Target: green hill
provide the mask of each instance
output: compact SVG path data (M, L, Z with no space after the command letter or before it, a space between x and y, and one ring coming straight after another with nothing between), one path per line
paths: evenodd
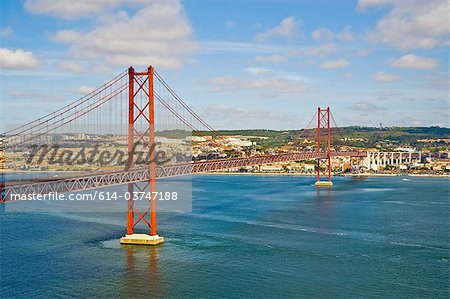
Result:
M332 128L332 144L335 146L340 146L364 147L369 148L376 147L384 149L391 149L397 147L413 147L419 149L426 149L441 150L449 148L448 140L441 139L450 139L450 128L438 127L393 127L381 128L354 126L340 128ZM244 136L248 136L259 145L263 147L276 147L285 145L296 140L299 135L306 136L311 141L315 140L316 130L287 130L283 131L271 130L222 130L218 132L220 135L227 136L239 135ZM211 132L194 132L194 136L200 136L211 135ZM264 137L268 139L251 138L251 136Z

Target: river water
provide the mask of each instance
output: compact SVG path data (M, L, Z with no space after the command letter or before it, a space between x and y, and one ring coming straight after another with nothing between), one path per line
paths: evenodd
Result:
M193 177L193 211L189 213L159 213L159 234L166 238L166 242L160 247L121 247L117 241L125 232L125 213L0 213L1 235L0 244L1 298L43 298L142 297L209 298L215 297L244 298L445 298L449 298L449 179L408 177L335 178L332 190L315 188L313 177L233 175L202 175Z

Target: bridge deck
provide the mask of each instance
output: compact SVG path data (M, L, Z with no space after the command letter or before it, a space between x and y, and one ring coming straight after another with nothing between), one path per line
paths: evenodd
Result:
M87 190L130 183L148 181L150 177L149 168L141 168L137 169L127 170L112 172L104 172L87 175L26 181L12 182L7 183L3 191L4 196L3 200L8 201L11 194L46 194L50 192L56 192L60 193ZM249 166L260 165L275 163L326 158L328 153L322 152L305 152L301 153L292 153L239 158L221 159L202 161L180 164L159 166L156 170L156 178L164 178L213 171L237 168ZM331 157L345 156L356 157L364 157L368 154L365 152L330 152Z

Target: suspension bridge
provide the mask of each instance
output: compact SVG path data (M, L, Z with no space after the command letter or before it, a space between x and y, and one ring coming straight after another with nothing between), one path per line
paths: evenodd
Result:
M83 97L42 117L11 129L2 135L2 151L6 157L1 163L7 164L8 156L13 156L15 160L20 160L16 153L27 156L41 154L45 158L23 160L24 167L34 163L45 166L46 170L53 170L62 163L73 171L58 175L8 181L3 177L0 183L1 203L5 204L11 201L14 194L47 194L51 192L66 193L127 184L129 193L135 190L148 190L152 194L157 191L156 179L257 165L306 160L317 160L316 175L316 187L332 187L331 157L365 157L368 153L355 151L333 151L331 143L331 129L334 119L329 108L318 108L312 119L302 132L292 143L294 149L288 152L201 160L192 160L192 135L196 132L208 132L213 138L209 142L211 146L220 146L220 140L225 138L184 102L152 66L139 73L131 67ZM127 202L127 225L126 236L121 239L122 244L143 244L156 245L165 241L157 232L157 200L150 200L143 211L134 205L133 199ZM135 229L141 222L148 228L148 234L136 234ZM86 147L100 155L99 160L86 158ZM313 141L313 149L306 150L302 145L305 140ZM57 155L59 163L51 163ZM112 148L118 149L115 153L110 153ZM73 148L81 149L75 154ZM2 165L4 170L9 165Z

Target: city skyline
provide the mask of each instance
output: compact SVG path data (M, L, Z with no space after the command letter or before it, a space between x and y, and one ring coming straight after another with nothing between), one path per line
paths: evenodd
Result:
M75 100L131 65L139 69L152 63L167 79L178 93L216 129L262 128L281 129L299 129L306 125L317 106L331 106L340 125L395 126L449 126L448 65L449 8L446 1L402 1L376 0L344 1L281 1L236 1L177 1L140 0L132 2L119 0L104 2L78 1L69 7L60 2L43 0L2 2L0 64L2 112L0 122L2 129L8 124L32 120Z

